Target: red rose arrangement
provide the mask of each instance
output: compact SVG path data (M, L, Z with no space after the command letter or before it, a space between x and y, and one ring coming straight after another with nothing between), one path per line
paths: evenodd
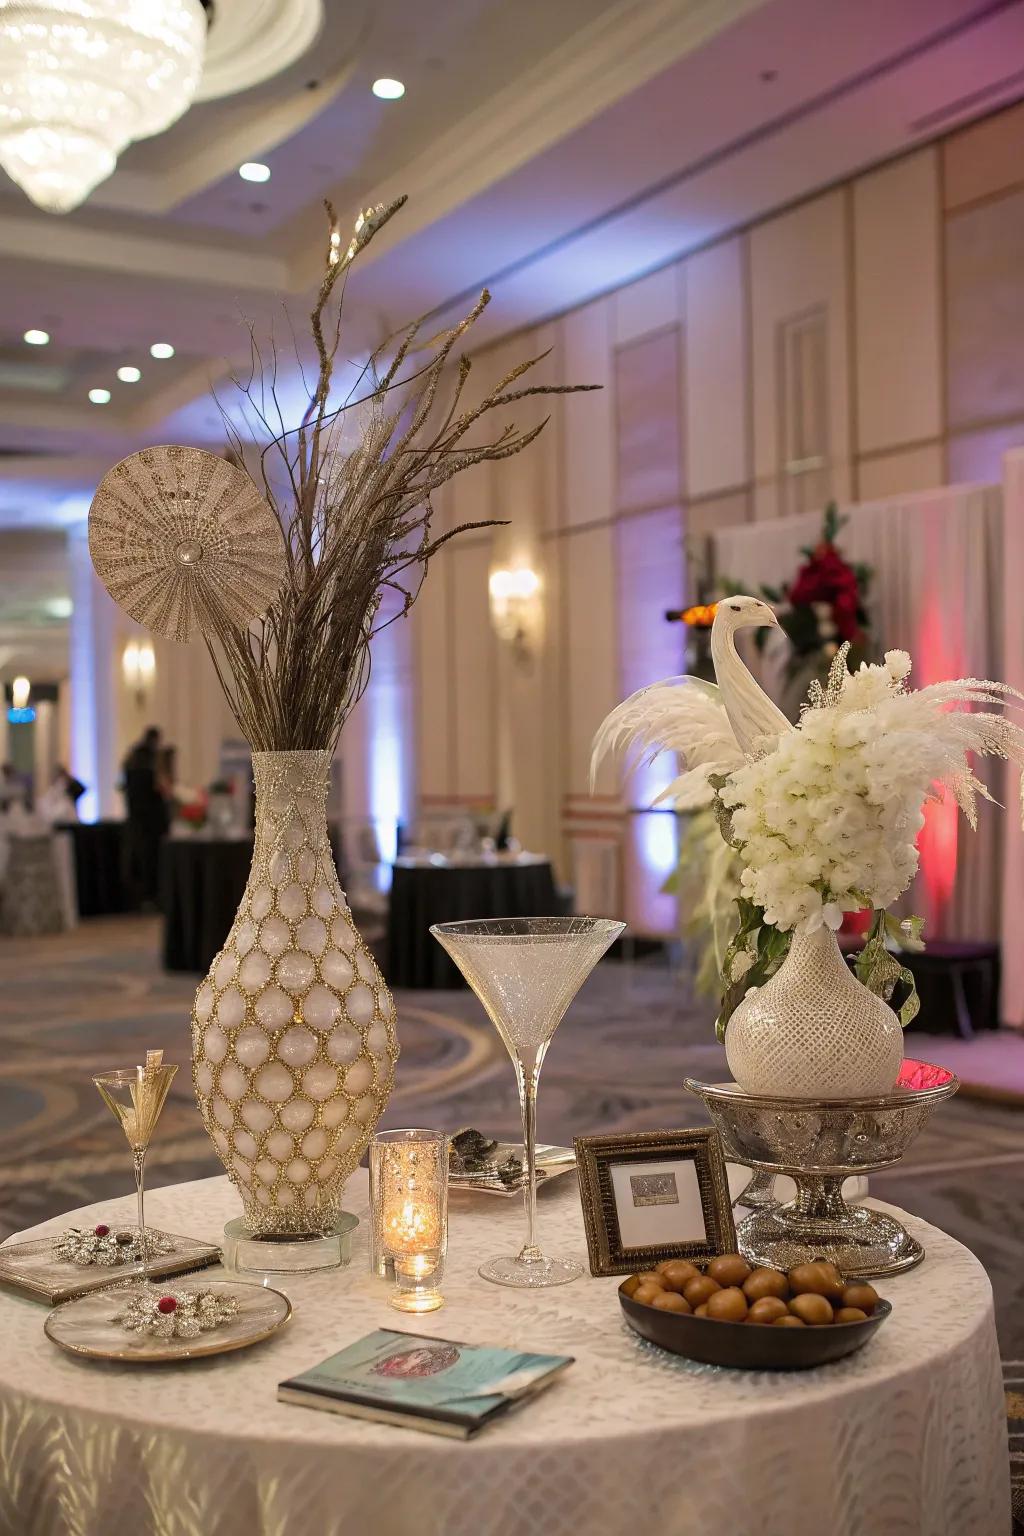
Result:
M762 586L761 593L776 609L778 621L791 643L790 678L805 676L809 669L826 671L841 642L851 643L849 663L852 670L871 655L870 620L866 605L872 571L867 565L847 561L835 541L846 519L840 517L835 503L830 503L825 511L821 538L816 545L803 549L805 561L788 587L780 589ZM760 629L755 638L762 645L769 632Z

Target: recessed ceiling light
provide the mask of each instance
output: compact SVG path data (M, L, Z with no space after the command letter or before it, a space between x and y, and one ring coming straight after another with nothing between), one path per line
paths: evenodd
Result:
M102 405L110 402L111 394L109 390L105 388L91 388L88 392L88 397L91 403Z
M256 162L248 162L241 165L238 172L239 176L244 180L255 183L264 183L270 180L271 174L270 168L264 164Z
M159 342L151 345L150 349L150 353L153 358L162 360L172 358L175 354L175 349L171 344L164 342Z
M24 333L23 340L28 344L38 346L42 346L48 344L50 340L49 333L41 329L31 328Z
M117 377L121 382L130 383L134 383L139 381L141 377L141 371L138 367L130 365L127 365L117 368Z
M404 83L396 79L384 77L374 81L372 87L373 94L380 99L389 100L396 100L405 95L405 87Z

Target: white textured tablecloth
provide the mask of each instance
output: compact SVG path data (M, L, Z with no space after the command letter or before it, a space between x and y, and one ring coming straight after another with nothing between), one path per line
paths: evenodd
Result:
M378 1326L416 1327L386 1305L387 1287L367 1274L364 1221L350 1269L283 1281L296 1312L280 1335L247 1351L177 1366L123 1367L68 1358L43 1336L43 1308L13 1295L0 1294L0 1530L7 1536L415 1536L702 1536L717 1530L748 1536L1005 1536L1010 1526L1006 1432L989 1282L977 1260L950 1237L910 1217L907 1223L929 1252L918 1270L879 1285L895 1309L871 1345L850 1359L811 1373L740 1373L691 1364L642 1343L622 1322L613 1279L591 1279L533 1294L492 1286L475 1275L482 1258L518 1247L523 1218L519 1203L459 1194L452 1202L446 1308L425 1319L422 1331L461 1340L572 1353L577 1362L562 1379L525 1408L469 1444L277 1403L276 1384ZM155 1190L146 1205L153 1222L165 1229L216 1240L238 1204L226 1178ZM568 1176L541 1195L540 1239L551 1252L584 1252L576 1181ZM32 1231L131 1217L131 1200L87 1208ZM345 1205L364 1217L367 1179L361 1170L350 1182Z

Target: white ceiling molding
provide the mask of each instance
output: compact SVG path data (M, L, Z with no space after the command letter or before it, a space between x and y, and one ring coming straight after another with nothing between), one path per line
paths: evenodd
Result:
M413 194L403 216L384 231L362 260L362 268L501 179L699 47L711 37L766 4L768 0L626 0L622 5L593 22L431 143L399 173L373 189L367 201L384 202L403 194ZM293 256L290 287L294 290L308 287L319 277L319 256L304 243Z
M24 214L0 218L0 258L102 271L114 275L121 273L178 283L191 282L204 286L277 293L288 286L289 272L287 263L250 245L233 247L176 236L170 237L164 229L151 234L88 227L80 217L63 233L49 217Z
M323 0L216 0L207 46L203 74L195 99L199 102L220 98L252 88L286 69L312 47L323 25Z
M180 127L165 169L146 173L121 168L92 194L89 206L152 215L164 214L236 170L241 162L265 155L295 135L342 91L351 78L356 63L351 59L319 83L315 92L301 86L286 97L269 101L232 104L227 124L222 121L215 136L208 136L185 119Z

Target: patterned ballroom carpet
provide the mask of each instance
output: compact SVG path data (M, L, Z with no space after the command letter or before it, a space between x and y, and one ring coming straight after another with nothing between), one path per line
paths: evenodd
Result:
M159 926L154 918L116 918L87 922L68 936L35 940L0 939L0 1237L66 1210L131 1188L128 1149L90 1079L101 1068L135 1063L147 1047L159 1046L180 1069L150 1153L149 1182L155 1186L221 1172L198 1117L188 1068L189 1012L195 979L161 972L158 959ZM724 1077L724 1054L715 1043L705 1008L694 1007L663 961L605 962L587 983L551 1046L540 1090L539 1135L548 1142L570 1142L572 1135L703 1123L703 1107L681 1089L683 1076ZM1024 1237L1020 1217L1020 1182L1024 1167L1024 1108L960 1096L941 1108L903 1163L872 1179L872 1192L944 1228L978 1254L992 1278L1012 1419L1024 1420ZM518 1110L511 1066L493 1030L468 991L397 994L401 1055L396 1088L383 1124L427 1124L454 1130L469 1123L498 1134L515 1134ZM941 1041L928 1039L929 1058L940 1059ZM1024 1460L1024 1433L1014 1441ZM966 1077L961 1059L949 1064Z

